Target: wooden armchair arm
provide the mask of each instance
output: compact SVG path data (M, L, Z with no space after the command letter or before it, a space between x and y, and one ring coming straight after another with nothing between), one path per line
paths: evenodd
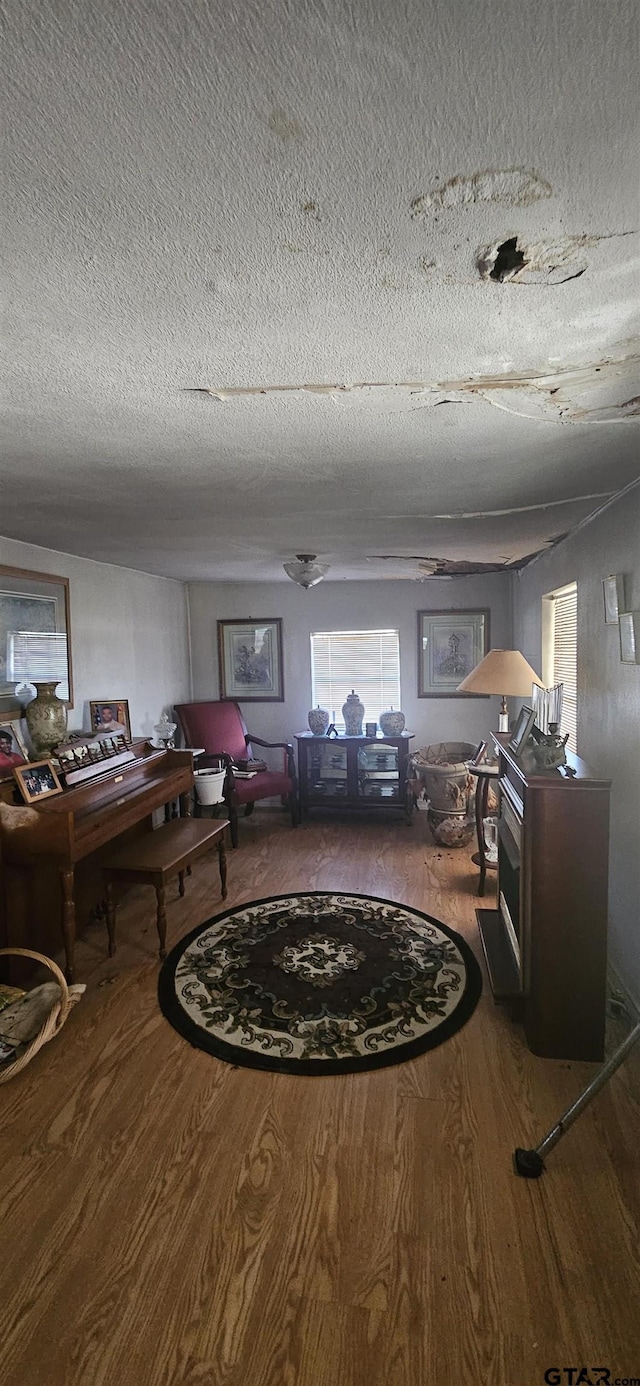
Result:
M285 753L286 772L293 781L296 782L295 765L292 742L281 742L271 743L247 732L246 738L247 744L251 743L266 748L282 748Z
M282 748L289 752L293 752L293 748L292 743L286 742L288 743L281 742L271 743L258 737L247 733L246 739L248 743L254 743L266 748Z

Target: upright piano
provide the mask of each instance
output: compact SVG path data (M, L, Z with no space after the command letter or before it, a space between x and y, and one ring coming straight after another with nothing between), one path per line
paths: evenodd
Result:
M194 781L192 752L154 748L148 741L132 742L133 760L101 773L99 778L66 788L63 793L26 806L0 804L0 848L2 856L6 943L10 946L34 946L33 934L42 936L55 915L64 941L67 980L73 982L79 867L92 866L94 882L100 859L100 850L124 834L152 829L152 813L179 800L181 813L189 815L192 808L191 793Z

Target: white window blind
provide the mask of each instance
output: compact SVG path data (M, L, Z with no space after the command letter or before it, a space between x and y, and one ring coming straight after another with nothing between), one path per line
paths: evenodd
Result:
M7 677L9 682L44 680L67 683L67 640L66 633L18 631L9 631L7 635Z
M563 735L569 733L568 745L572 751L577 752L577 583L572 583L551 594L553 618L552 628L553 656L553 682L563 684L562 716L560 729Z
M370 630L366 631L332 631L311 634L312 704L324 707L342 724L342 705L353 688L358 694L365 708L365 721L378 721L381 711L392 707L400 709L399 633L393 630Z

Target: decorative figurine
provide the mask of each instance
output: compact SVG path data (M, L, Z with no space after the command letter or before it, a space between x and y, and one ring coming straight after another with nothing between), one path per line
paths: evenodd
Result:
M526 749L526 758L529 762L531 769L542 771L555 769L566 765L566 746L568 739L568 732L563 738L556 728L556 724L551 723L549 734L538 732L535 741L531 741Z
M165 711L162 715L158 724L154 726L154 731L157 739L164 747L164 749L175 749L174 735L177 729L177 724L170 722L167 714Z

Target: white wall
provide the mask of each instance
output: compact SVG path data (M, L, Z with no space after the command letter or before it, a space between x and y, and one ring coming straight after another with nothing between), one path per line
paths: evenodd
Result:
M217 619L283 618L285 703L242 703L248 728L268 740L292 739L295 733L308 729L307 716L311 703L310 632L321 630L356 629L398 629L400 634L401 698L409 729L415 732L414 748L441 740L467 740L476 743L498 724L499 699L454 698L422 699L417 698L417 610L490 608L490 640L494 646L509 646L511 625L510 576L500 573L443 582L379 581L332 582L327 579L307 592L292 582L264 584L189 584L189 597L193 666L193 697L198 700L218 697Z
M0 564L51 573L70 578L71 639L75 706L68 713L69 730L90 729L88 701L103 698L128 698L133 735L153 736L153 727L163 710L190 696L190 686L186 592L182 583L76 557L5 538L0 538Z
M548 553L514 576L514 641L535 667L539 667L541 652L541 596L575 579L578 592L578 752L598 776L612 779L610 848L609 949L610 964L639 1006L640 1002L640 667L621 663L618 628L604 623L602 579L612 573L624 573L627 609L640 609L640 488L634 489Z

